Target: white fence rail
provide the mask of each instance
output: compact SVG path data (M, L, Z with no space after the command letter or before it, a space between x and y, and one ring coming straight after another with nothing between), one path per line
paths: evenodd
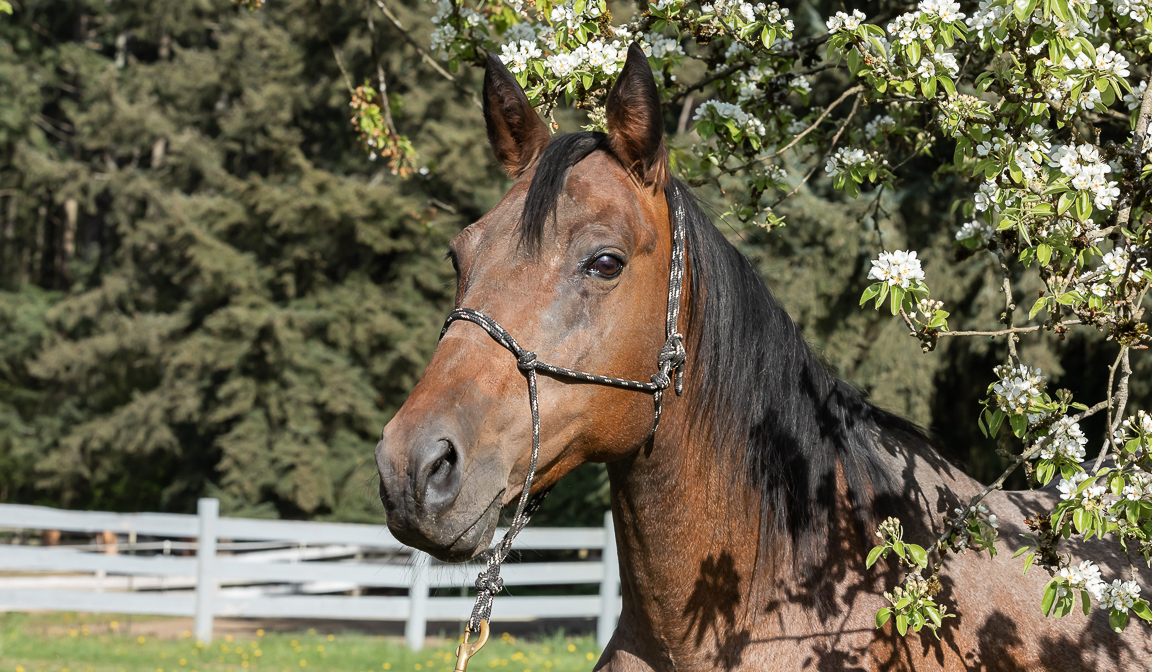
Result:
M479 568L473 565L444 565L397 542L383 526L230 518L218 517L218 500L200 499L197 515L71 511L25 505L0 505L0 530L48 530L125 535L129 542L115 547L0 545L0 611L40 610L91 611L195 617L195 636L206 642L212 638L212 620L215 616L354 619L405 621L406 642L414 651L422 647L429 620L464 620L471 612L473 597L430 596L432 589L469 586ZM606 514L604 528L528 528L517 537L518 550L600 552L597 560L508 563L501 572L506 587L599 584L599 595L500 596L492 611L495 620L527 620L545 618L596 618L599 646L607 645L620 611L618 564L611 518ZM138 537L153 537L169 541L140 543L142 549L164 548L164 555L135 555ZM364 588L403 589L408 595L360 595ZM194 558L166 554L172 548L196 550Z

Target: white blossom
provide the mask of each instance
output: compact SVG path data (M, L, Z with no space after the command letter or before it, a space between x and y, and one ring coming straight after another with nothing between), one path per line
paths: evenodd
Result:
M993 390L1000 399L1000 407L1010 414L1025 412L1031 404L1033 400L1041 394L1043 390L1044 379L1039 368L1028 367L1026 364L1015 368L1004 366L996 367L996 372L1002 380L994 385Z
M721 101L709 100L699 106L696 111L693 119L698 121L707 118L710 113L722 119L730 119L748 135L762 136L767 132L760 118L750 115L737 105Z
M1118 15L1127 16L1135 22L1144 22L1152 12L1152 4L1147 0L1113 0L1113 6L1114 10Z
M1134 87L1133 92L1124 94L1123 101L1126 105L1128 110L1133 111L1139 109L1141 106L1144 94L1147 88L1147 81L1141 81L1138 86Z
M877 260L872 260L872 267L869 272L868 278L886 282L891 286L905 288L921 283L925 277L915 251L897 250L893 252L882 252Z
M954 237L958 241L962 241L972 239L978 240L981 245L987 245L991 240L994 233L994 228L989 224L977 220L973 220L964 224Z
M896 127L896 122L890 115L881 115L867 122L865 129L865 135L870 140L874 139L879 133L891 130Z
M1078 472L1073 475L1071 480L1062 478L1057 487L1062 500L1068 500L1076 497L1076 492L1080 484L1089 478L1085 472Z
M869 158L867 154L862 150L857 148L840 148L833 154L828 157L826 164L826 172L833 177L855 165L865 163Z
M502 46L501 60L512 73L520 73L527 69L529 60L541 57L542 53L535 40L520 40Z
M1080 564L1062 568L1057 572L1056 576L1065 580L1071 588L1083 588L1099 601L1102 593L1106 586L1101 577L1099 567L1089 560L1084 560Z
M844 12L838 12L826 21L827 29L829 33L835 33L843 31L853 31L859 27L866 18L865 14L858 9L853 11L851 16Z
M1095 67L1099 70L1120 77L1126 77L1130 74L1128 68L1129 64L1123 55L1116 51L1112 51L1109 44L1103 44L1096 48Z
M1104 584L1093 596L1100 602L1102 608L1126 612L1133 607L1134 603L1138 600L1141 589L1135 580L1124 582L1117 578L1111 585Z
M1088 440L1077 423L1070 418L1064 417L1054 423L1047 434L1054 437L1048 445L1040 450L1040 459L1053 459L1057 457L1061 457L1074 462L1081 462L1085 456L1085 450Z
M925 15L938 17L942 22L953 22L965 19L965 14L959 11L961 5L957 2L951 2L951 0L925 0L919 3L918 7Z

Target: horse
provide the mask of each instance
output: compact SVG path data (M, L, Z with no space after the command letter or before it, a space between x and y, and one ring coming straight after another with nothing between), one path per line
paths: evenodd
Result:
M482 101L490 147L514 183L494 208L452 240L449 254L457 273L456 308L482 312L541 359L570 369L644 381L658 364L653 356L666 344L666 312L678 229L684 237L683 299L673 310L684 330L683 395L665 394L657 428L650 394L543 372L531 396L538 419L535 450L532 418L524 404L525 358L512 358L490 329L462 322L447 326L426 370L374 449L388 526L397 539L449 563L473 559L489 546L502 509L521 498L527 478L532 493L545 492L581 463L606 463L621 575L622 613L595 670L1071 670L1152 668L1152 636L1137 619L1122 635L1110 631L1104 611L1046 619L1038 603L1048 577L1038 568L1024 575L1012 557L1025 519L1053 506L1052 492L992 492L984 502L1002 523L1000 554L948 553L942 559L939 600L951 614L935 639L927 630L901 637L891 621L876 629L875 615L899 577L898 568L864 567L878 520L899 515L909 540L932 540L945 529L944 516L983 488L941 456L920 428L872 405L822 364L751 264L714 226L684 183L671 177L659 93L643 50L634 44L606 102L607 133L584 132L553 136L499 58L488 55ZM1100 563L1112 577L1128 568L1120 557L1091 555L1094 546L1075 551Z

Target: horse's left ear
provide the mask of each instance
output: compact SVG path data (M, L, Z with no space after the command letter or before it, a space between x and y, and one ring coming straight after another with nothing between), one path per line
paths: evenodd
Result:
M654 76L642 48L634 42L629 49L626 63L608 97L606 107L609 146L616 155L645 184L661 191L668 181L668 154L664 139L664 122Z

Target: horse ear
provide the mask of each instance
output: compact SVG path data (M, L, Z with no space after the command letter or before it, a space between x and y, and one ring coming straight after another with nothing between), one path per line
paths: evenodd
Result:
M498 57L489 51L483 89L483 110L489 142L496 156L511 178L516 179L533 163L551 139L548 127L531 106L522 88Z
M626 63L608 97L606 107L609 146L616 155L645 184L661 190L668 181L668 154L664 139L664 122L654 76L642 48L633 42L629 48Z

